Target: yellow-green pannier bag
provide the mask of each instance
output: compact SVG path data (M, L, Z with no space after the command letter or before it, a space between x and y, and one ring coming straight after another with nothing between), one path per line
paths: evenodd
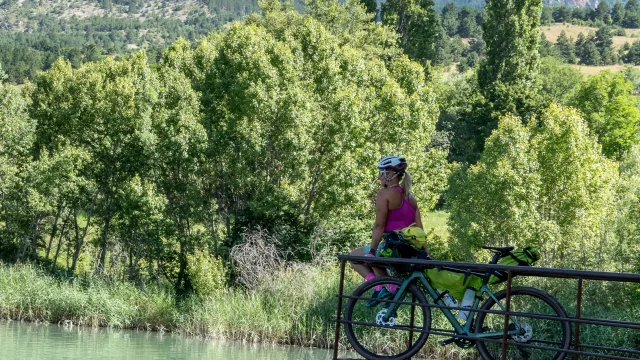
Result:
M427 248L427 236L425 232L422 228L415 226L409 226L403 229L396 231L401 234L403 238L409 242L413 247L420 249Z
M458 299L462 299L467 288L471 287L477 290L481 289L482 279L474 275L468 275L464 273L460 273L447 270L441 270L437 268L432 268L424 271L425 275L429 280L431 284L434 288L443 292L447 290L451 296Z
M501 265L512 266L532 266L536 261L540 259L540 255L539 251L536 247L532 246L525 246L524 248L517 250L512 251L512 252L499 260L497 264ZM507 272L497 272L497 274L490 277L489 282L491 284L495 284L503 282L507 280L508 276Z

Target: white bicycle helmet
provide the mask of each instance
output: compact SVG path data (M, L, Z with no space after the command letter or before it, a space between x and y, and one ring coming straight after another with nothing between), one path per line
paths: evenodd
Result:
M380 160L377 166L379 170L391 170L397 173L404 173L406 170L408 165L405 158L401 156L386 156Z

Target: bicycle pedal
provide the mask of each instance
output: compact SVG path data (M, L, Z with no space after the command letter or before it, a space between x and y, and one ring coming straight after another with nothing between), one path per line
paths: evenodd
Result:
M456 337L452 337L452 338L445 340L438 341L438 343L442 346L444 346L453 343L458 340Z

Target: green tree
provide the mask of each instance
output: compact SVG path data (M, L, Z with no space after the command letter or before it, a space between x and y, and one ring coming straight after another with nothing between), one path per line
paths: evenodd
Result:
M636 28L640 27L640 6L637 0L628 0L625 6L624 18L623 25L626 28Z
M468 169L460 168L451 176L446 200L450 211L449 224L452 238L456 241L458 260L470 261L475 251L483 245L494 244L503 244L520 245L531 241L535 236L539 216L536 212L533 194L539 193L540 184L539 176L535 171L535 157L531 149L528 129L523 126L520 119L514 116L509 115L502 118L498 128L488 139L480 161Z
M616 2L613 7L611 11L611 14L612 24L620 26L623 26L623 24L625 16L625 11L624 7L620 2Z
M596 8L594 15L594 20L598 20L603 22L608 25L612 23L611 12L611 7L608 2L604 1L601 1Z
M106 255L109 250L111 224L119 209L119 190L137 174L144 172L148 166L149 155L154 140L150 132L154 103L157 99L157 79L146 64L146 55L139 53L130 59L117 62L109 59L99 63L87 63L74 72L68 62L58 60L50 71L41 75L36 83L30 114L37 122L37 145L54 152L60 147L60 139L89 153L92 160L88 177L97 183L96 209L101 228L100 253L97 268L104 272Z
M579 48L576 49L579 54L580 58L579 63L586 65L600 65L602 62L600 54L596 45L591 39L586 39Z
M609 65L617 63L617 55L613 48L613 40L611 32L608 27L602 27L597 30L595 34L595 44L599 51L602 64Z
M540 21L541 25L550 25L554 23L553 14L553 10L552 8L548 6L544 6L541 13L541 17Z
M575 64L576 62L575 46L572 38L568 38L565 32L561 30L561 32L557 39L555 46L558 51L560 59L564 62L571 64Z
M458 14L458 10L456 4L452 2L445 5L442 11L442 25L448 36L451 37L455 36L458 32L459 23Z
M540 36L539 27L539 22L542 3L538 0L530 0L506 4L496 1L489 0L486 7L488 18L483 24L483 35L486 45L486 57L482 62L478 71L478 83L483 95L492 107L491 113L502 114L508 112L520 115L528 114L535 105L532 101L532 94L536 93L538 86L537 75L539 63L538 44ZM491 120L493 124L488 128L495 129L495 120Z
M603 153L610 158L619 159L638 141L638 128L640 124L640 110L637 106L637 101L631 93L634 84L624 78L624 74L614 74L606 70L599 75L589 78L577 92L571 103L583 113L590 127L597 136L602 148Z
M541 78L545 79L541 86L541 95L544 99L544 103L556 102L562 104L566 104L572 97L574 93L583 81L583 77L579 70L567 65L561 63L554 58L549 57L541 58L540 73Z
M572 17L571 10L571 9L564 5L560 5L562 6L554 7L553 10L553 17L555 22L558 23L570 22Z
M538 47L538 52L540 57L549 57L547 56L559 58L560 54L557 48L548 40L544 34L545 33L541 33L539 42Z
M636 65L640 65L640 41L634 41L626 55L624 57L624 62L626 63L630 63Z
M617 196L617 203L613 231L616 239L616 243L609 247L604 249L614 260L616 266L614 270L621 272L637 272L640 268L640 229L638 225L640 220L640 146L634 145L622 158L620 162L620 176L621 180Z
M20 191L24 186L23 174L28 170L31 160L31 151L33 144L35 122L27 116L27 99L20 94L17 89L9 85L5 85L0 82L0 127L3 131L0 137L0 211L2 221L0 222L1 248L3 255L15 256L16 250L21 244L20 239L23 234L21 230L20 219L17 215L22 212L24 201L24 192Z
M403 52L397 45L397 33L392 29L386 26L380 26L374 22L371 13L367 13L361 4L356 0L347 0L343 3L336 0L307 0L305 9L305 13L322 23L325 28L340 38L343 43L363 50L363 56L384 59L392 58ZM271 1L265 1L262 6L267 10L277 11L282 6Z
M436 190L442 187L446 168L445 153L439 150L423 151L434 131L437 108L433 92L420 66L403 56L383 60L366 58L361 50L341 41L341 33L333 34L318 21L273 2L261 14L249 17L246 23L233 25L218 39L207 38L188 56L181 55L177 65L188 69L191 62L197 70L191 72L194 85L202 94L201 102L206 116L204 123L208 138L207 163L212 164L210 195L217 205L217 213L229 233L224 245L232 246L241 239L236 235L245 227L260 225L271 232L282 232L282 246L304 257L309 230L319 224L324 227L357 228L371 215L369 200L373 190L370 180L376 170L370 166L384 153L395 152L406 154L415 172L416 193L426 209L434 205L438 195ZM392 132L386 131L389 120L400 125Z
M474 9L469 6L463 6L460 10L458 16L459 22L458 33L461 37L466 38L479 37L481 33L481 30L477 23L476 18L477 13Z
M552 105L542 113L539 119L533 120L526 126L518 118L511 116L502 117L498 128L489 138L481 160L466 171L460 170L451 180L448 202L452 212L449 221L452 235L457 242L460 258L468 260L481 245L536 245L541 248L544 262L553 266L588 267L603 261L597 250L601 245L600 233L608 223L608 215L612 208L617 180L616 164L602 156L597 141L589 135L588 127L575 110Z
M437 25L438 21L433 6L433 0L388 0L383 3L382 12L383 23L394 28L399 35L399 43L404 52L411 59L419 62L423 62L434 57L434 45L437 34Z
M377 15L378 9L377 1L373 0L363 0L362 2L364 5L368 13L376 13Z
M476 162L483 150L485 140L496 127L498 117L508 112L525 118L530 116L542 106L539 94L540 82L538 77L539 63L538 45L540 37L539 26L542 3L538 0L527 0L527 1L508 3L493 1L488 1L485 9L487 16L483 24L483 38L486 44L486 56L481 62L477 72L477 88L481 97L477 98L467 113L461 116L461 121L455 128L456 133L452 136L459 139L453 149L450 157L471 163Z

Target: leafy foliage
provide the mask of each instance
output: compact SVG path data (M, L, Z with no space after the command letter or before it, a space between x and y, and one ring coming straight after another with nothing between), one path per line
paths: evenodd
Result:
M603 72L599 75L589 78L581 88L577 90L574 98L571 103L585 114L586 121L597 136L599 141L602 145L602 150L604 154L612 158L619 159L638 141L638 131L640 124L640 110L636 99L631 93L633 86L631 82L625 79L623 74L614 74L610 72Z
M614 202L617 179L616 164L601 155L598 143L589 133L586 123L574 109L552 105L541 114L539 119L533 120L525 127L518 118L507 116L502 118L497 129L488 140L482 159L465 173L462 168L451 180L448 200L451 210L450 224L452 233L459 244L459 248L468 250L461 255L469 259L480 245L533 244L540 247L547 264L555 266L598 267L598 249L601 245L601 232L605 227Z

